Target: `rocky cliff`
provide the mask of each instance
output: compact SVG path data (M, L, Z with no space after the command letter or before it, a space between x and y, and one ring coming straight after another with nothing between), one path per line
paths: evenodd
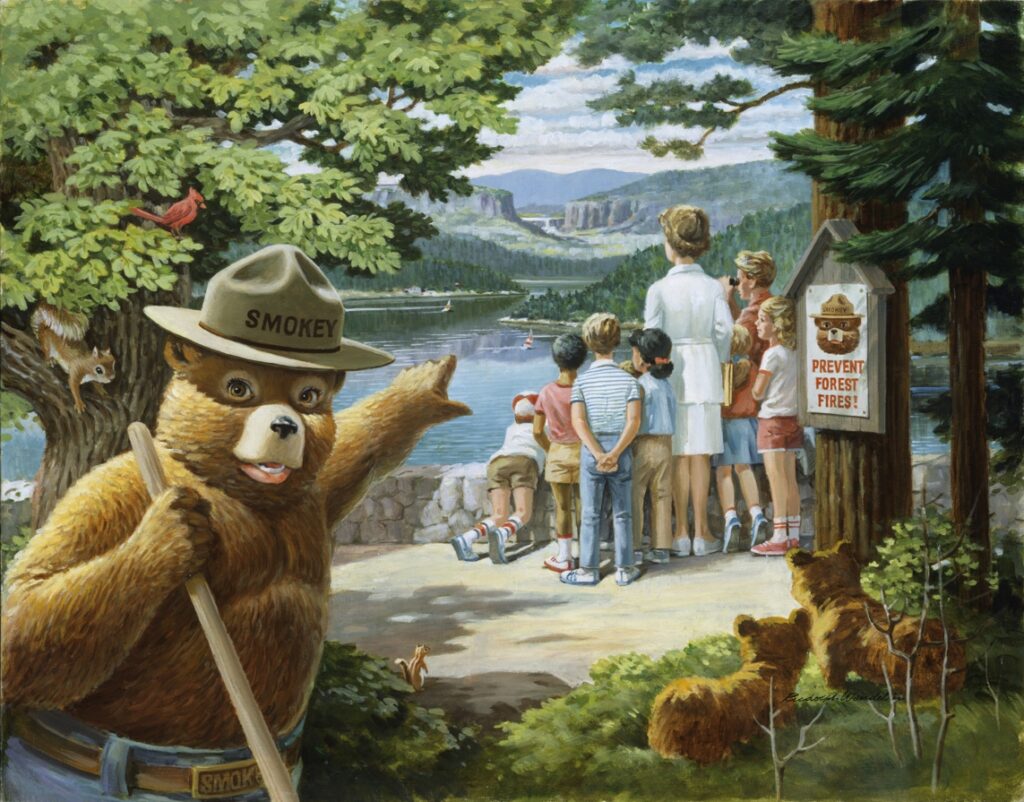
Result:
M639 201L621 198L612 198L608 199L590 201L584 200L566 203L562 228L563 232L601 228L610 228L633 222L642 205Z
M469 211L487 217L502 218L522 225L514 205L512 193L504 190L480 187L475 187L471 196L458 196L451 194L446 202L432 201L424 195L412 196L395 186L378 187L369 197L373 202L382 205L398 201L414 210L431 216Z

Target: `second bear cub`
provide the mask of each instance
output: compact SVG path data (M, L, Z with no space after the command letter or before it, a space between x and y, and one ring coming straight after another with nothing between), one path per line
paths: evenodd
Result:
M690 677L675 680L660 693L654 702L648 732L649 745L664 757L684 756L704 766L730 756L735 745L750 740L761 732L757 722L767 725L769 720L769 695L774 710L781 713L775 720L776 726L785 723L795 715L795 703L790 697L796 686L810 648L809 634L810 617L806 610L797 609L787 618L773 617L756 620L746 615L737 616L734 625L743 664L737 672L720 678Z

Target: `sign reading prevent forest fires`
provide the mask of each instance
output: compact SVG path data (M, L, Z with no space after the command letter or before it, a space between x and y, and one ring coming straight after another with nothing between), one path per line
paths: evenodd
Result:
M783 294L795 301L797 313L797 349L800 368L799 420L802 425L818 429L881 434L885 432L886 298L895 291L884 272L875 265L840 261L833 246L857 235L857 229L850 220L832 219L823 223L787 282Z
M869 417L867 337L861 334L869 329L866 286L862 284L823 284L809 286L806 291L806 310L804 330L807 345L805 365L807 412L834 415Z

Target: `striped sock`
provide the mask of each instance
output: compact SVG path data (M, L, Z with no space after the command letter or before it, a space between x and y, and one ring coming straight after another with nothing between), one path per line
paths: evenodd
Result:
M788 523L786 518L780 518L773 523L773 533L772 542L783 542L788 540L787 532L788 530Z
M516 516L511 516L502 526L497 529L498 535L505 541L516 534L524 525L522 521Z
M569 535L557 535L557 547L558 545L557 560L564 561L571 559L571 546L573 537L570 533Z
M479 539L486 537L489 528L488 523L493 525L493 521L489 519L479 523L462 535L463 540L470 545Z
M787 518L788 524L788 538L791 540L799 540L800 535L801 517L797 515L795 516L791 516Z

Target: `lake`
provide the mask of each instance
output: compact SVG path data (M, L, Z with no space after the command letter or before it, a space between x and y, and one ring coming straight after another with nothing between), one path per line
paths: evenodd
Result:
M408 459L411 464L483 462L502 444L505 427L512 421L510 405L514 395L524 390L535 390L557 377L557 370L550 357L550 346L555 334L536 331L532 350L522 348L530 328L504 326L496 322L520 302L516 297L454 297L452 312L441 312L447 296L400 296L379 300L362 298L346 300L345 335L392 352L397 360L386 368L349 373L346 384L336 400L336 409L346 407L363 397L385 387L401 369L424 360L454 354L460 360L450 387L450 396L469 405L475 414L430 429ZM915 359L912 368L912 449L916 454L947 452L948 446L933 433L934 422L920 411L920 403L946 389L949 374L943 360L931 357ZM14 432L12 440L3 445L2 472L4 479L32 478L41 458L44 437L37 426L26 432ZM626 359L629 350L621 347L616 357Z

